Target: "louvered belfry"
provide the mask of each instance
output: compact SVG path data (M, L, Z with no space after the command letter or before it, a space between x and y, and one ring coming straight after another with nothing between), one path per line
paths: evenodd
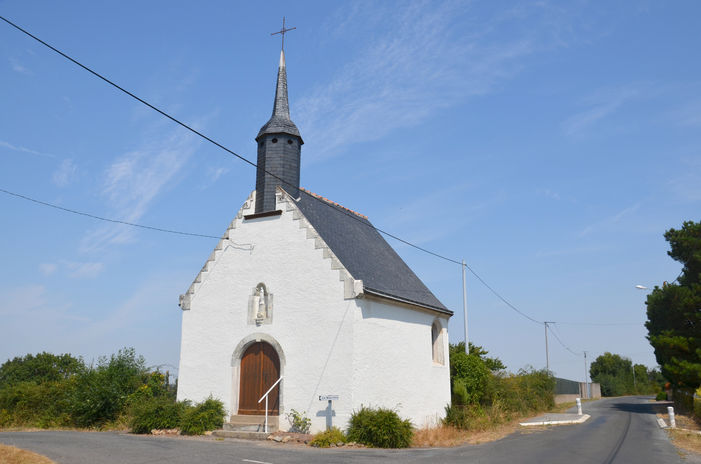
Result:
M301 145L304 143L296 126L290 118L287 87L287 78L284 51L281 51L275 98L272 115L268 121L260 130L256 138L258 144L257 155L256 196L255 214L276 210L275 197L276 187L280 186L295 198L299 197Z

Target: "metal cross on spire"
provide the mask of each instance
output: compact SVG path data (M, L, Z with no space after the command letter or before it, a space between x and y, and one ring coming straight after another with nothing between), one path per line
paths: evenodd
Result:
M271 35L275 35L280 34L282 37L282 46L281 48L284 52L284 34L288 32L296 29L296 27L288 28L285 27L285 18L283 15L283 21L281 30L277 32L271 33Z

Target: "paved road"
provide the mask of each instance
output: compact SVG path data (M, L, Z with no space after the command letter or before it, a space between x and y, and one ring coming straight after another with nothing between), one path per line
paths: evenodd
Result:
M199 440L144 436L114 433L56 432L0 432L0 443L10 444L46 455L61 464L153 464L158 463L179 464L202 463L214 464L249 463L349 463L402 462L514 464L525 463L605 464L616 463L668 463L701 462L697 460L683 461L656 422L650 403L644 398L611 398L585 404L585 412L592 416L585 424L553 427L539 431L525 431L513 434L497 442L447 449L376 450L372 449L316 449L263 442Z

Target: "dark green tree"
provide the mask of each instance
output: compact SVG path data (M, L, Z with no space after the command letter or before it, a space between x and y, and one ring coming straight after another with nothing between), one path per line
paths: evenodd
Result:
M16 357L3 363L0 367L0 388L6 387L24 382L28 382L36 384L40 384L48 382L56 382L64 380L75 374L82 372L86 368L81 358L76 358L69 354L56 355L45 352L34 355L28 354L22 357Z
M506 367L500 359L496 357L487 357L488 351L481 346L475 345L469 342L469 354L479 357L484 363L490 371L495 372L506 369ZM449 353L451 357L458 353L465 353L465 342L460 342L456 344L450 344Z
M701 385L701 222L686 221L680 230L670 229L663 235L670 245L669 256L684 265L677 283L665 284L660 287L656 286L646 299L648 320L645 325L648 330L648 339L653 347L663 376L670 381L675 392L675 400L679 405L687 408L691 406L694 391Z
M617 354L607 352L599 356L590 364L590 374L592 381L601 384L601 392L603 396L620 396L633 393L633 370L632 362L628 359L624 358Z

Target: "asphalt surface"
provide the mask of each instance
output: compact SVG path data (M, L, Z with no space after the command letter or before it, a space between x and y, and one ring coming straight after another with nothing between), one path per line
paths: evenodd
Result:
M665 432L658 427L654 412L646 397L626 397L601 400L584 404L584 411L592 417L583 424L549 427L537 430L523 430L496 442L454 448L393 450L363 449L316 449L299 445L293 446L268 442L251 442L240 440L210 440L144 436L105 432L0 432L0 442L44 454L60 464L129 464L252 463L356 463L402 462L513 464L522 463L608 464L613 463L678 463L701 462L696 456L684 461L669 441Z

